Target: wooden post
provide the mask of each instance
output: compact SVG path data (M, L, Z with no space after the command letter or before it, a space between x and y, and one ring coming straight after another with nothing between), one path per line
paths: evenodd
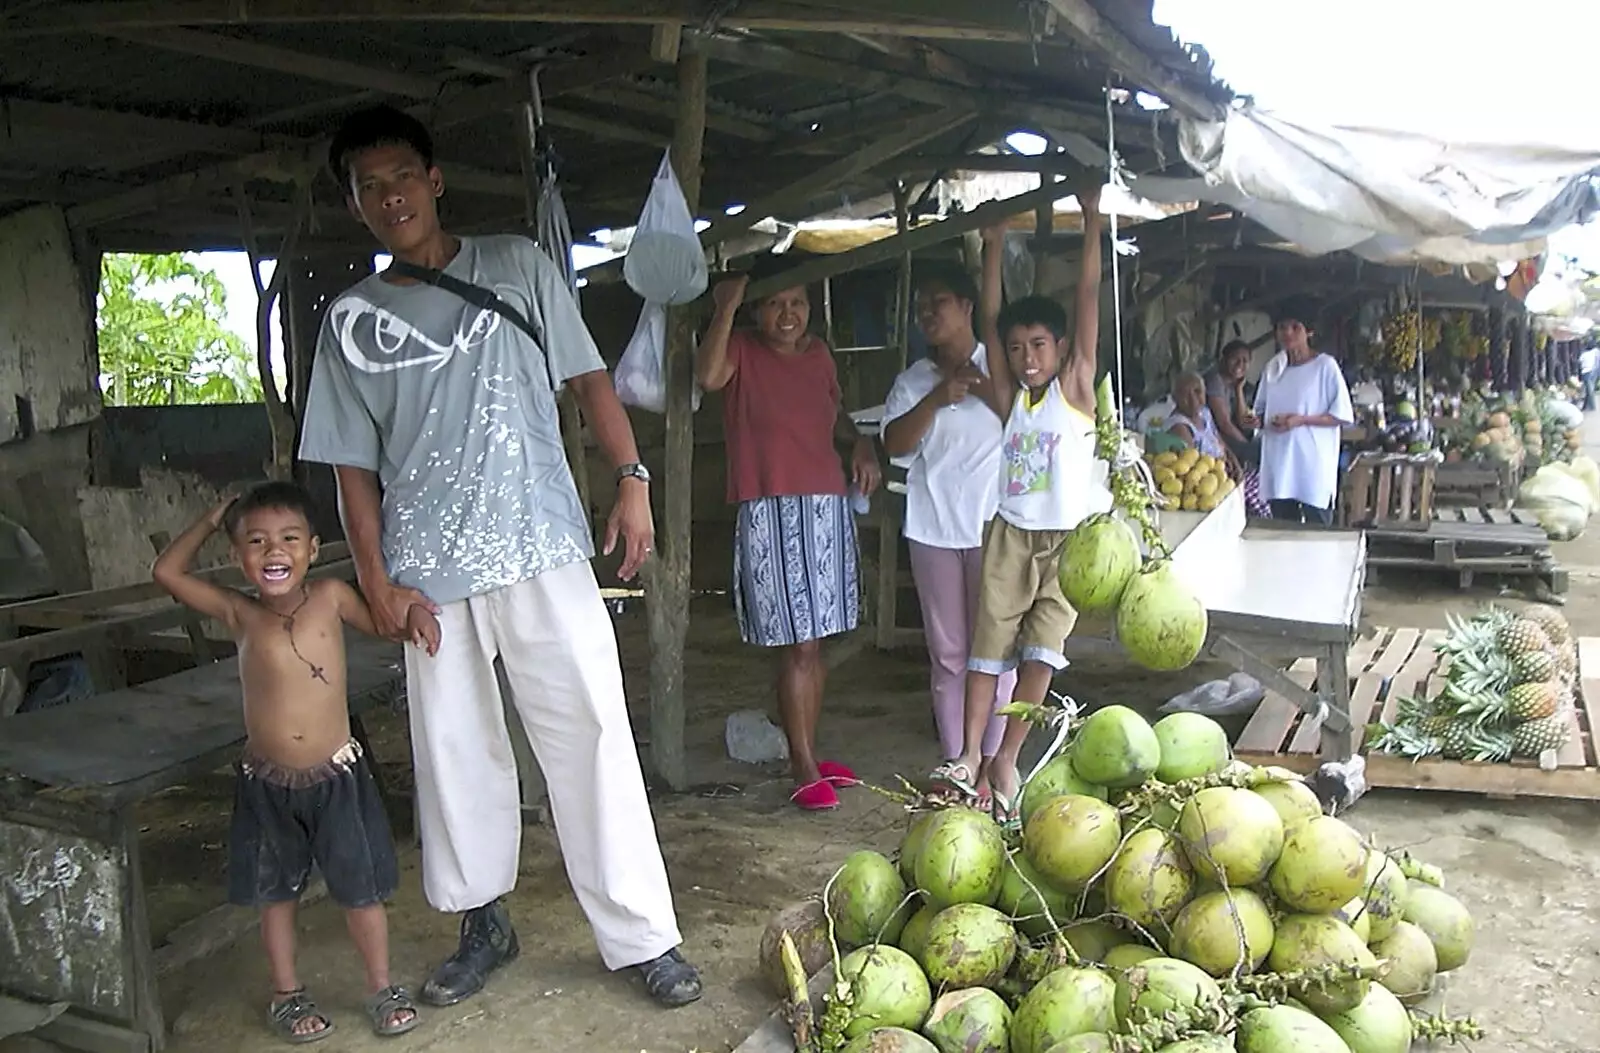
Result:
M880 650L891 650L896 644L897 616L903 497L885 488L880 495L879 535L875 621L876 646ZM894 305L895 315L891 337L897 360L897 375L907 367L909 350L909 320L912 307L912 256L908 250L900 257ZM904 234L910 227L908 190L902 181L896 180L893 191L898 234Z
M663 472L656 488L662 497L655 558L647 565L646 599L651 643L651 702L650 735L652 761L657 776L676 791L687 787L684 739L685 714L683 664L689 616L692 511L694 307L686 306L670 310L666 362L665 450ZM670 157L692 214L698 206L707 91L707 59L704 52L685 40L677 64L677 115Z

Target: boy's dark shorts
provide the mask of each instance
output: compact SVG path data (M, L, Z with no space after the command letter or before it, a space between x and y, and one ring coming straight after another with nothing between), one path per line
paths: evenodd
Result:
M358 745L351 740L323 764L311 769L287 769L246 752L236 765L236 794L230 834L229 901L235 905L252 906L296 900L305 892L314 863L326 882L331 900L348 910L375 905L391 897L398 886L398 867L387 818L367 761Z

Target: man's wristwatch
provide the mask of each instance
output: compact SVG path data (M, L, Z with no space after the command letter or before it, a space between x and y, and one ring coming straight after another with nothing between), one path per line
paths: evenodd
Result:
M623 479L632 478L648 484L651 478L650 473L642 463L624 464L616 469L616 482L620 484Z

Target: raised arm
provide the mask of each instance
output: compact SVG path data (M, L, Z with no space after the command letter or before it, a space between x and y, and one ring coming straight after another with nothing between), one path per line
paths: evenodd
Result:
M1104 220L1099 210L1101 188L1097 177L1091 186L1079 191L1078 195L1084 226L1079 279L1075 295L1076 322L1072 346L1062 377L1063 392L1070 404L1093 416L1095 408L1095 377L1098 367L1099 316L1102 263L1101 237L1104 229Z
M696 378L703 390L714 391L722 389L732 379L736 366L729 360L728 349L738 307L742 304L749 276L741 275L718 283L713 290L715 309L709 328L699 343L695 359Z
M978 338L985 344L990 378L988 402L1003 421L1007 419L1017 393L1017 382L1011 372L1002 334L997 330L1003 295L1003 268L1005 224L984 227L981 234L983 248L980 293Z
M152 566L152 578L157 584L185 606L224 623L232 631L236 631L238 606L242 596L235 591L218 586L192 575L192 564L204 542L221 528L224 513L232 501L230 497L219 503L168 544Z

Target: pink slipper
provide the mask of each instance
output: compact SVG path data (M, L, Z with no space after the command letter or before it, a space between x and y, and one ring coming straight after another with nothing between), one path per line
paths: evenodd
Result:
M861 781L857 776L854 771L844 764L832 761L820 761L817 766L822 779L836 787L842 788L860 785Z
M799 787L790 797L802 810L814 811L829 810L839 807L840 801L833 787L825 778Z

